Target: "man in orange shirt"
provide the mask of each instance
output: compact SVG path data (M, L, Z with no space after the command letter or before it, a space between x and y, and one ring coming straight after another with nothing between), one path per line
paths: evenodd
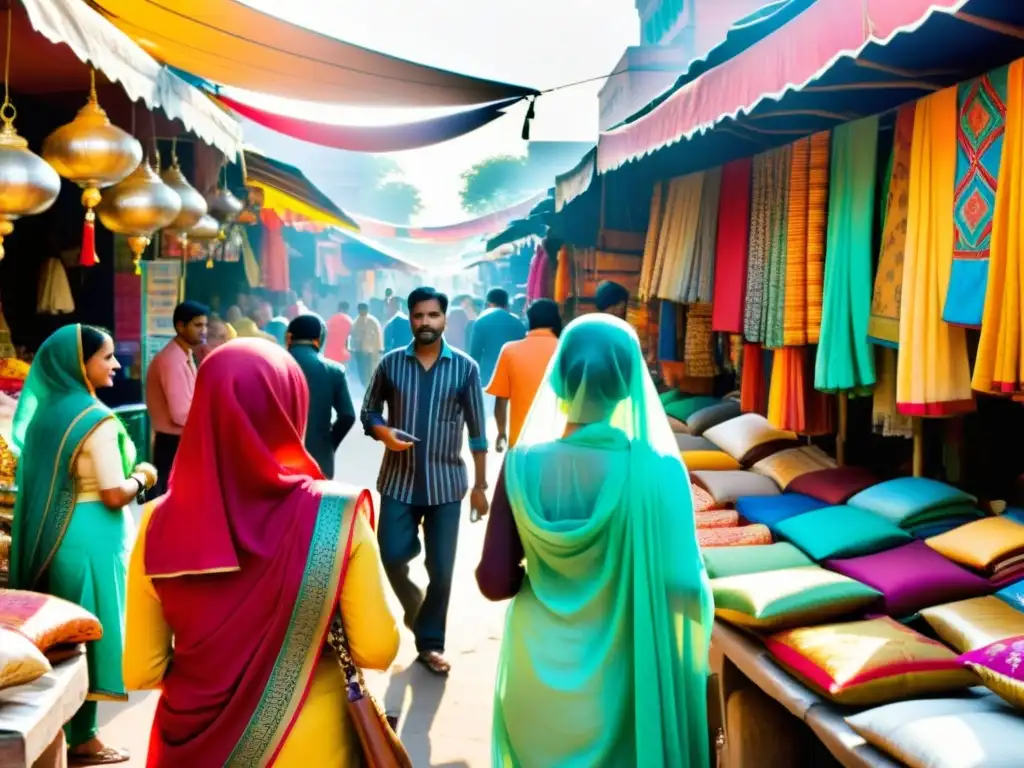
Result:
M494 413L498 430L496 449L499 453L516 444L535 396L544 378L548 365L556 350L562 325L558 304L550 299L538 299L531 304L526 313L529 331L524 339L507 343L501 349L493 376L485 391L496 398ZM511 416L509 420L509 408L511 404Z

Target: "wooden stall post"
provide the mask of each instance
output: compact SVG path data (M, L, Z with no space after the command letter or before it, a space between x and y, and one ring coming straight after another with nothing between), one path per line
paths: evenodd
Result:
M912 423L913 435L913 477L920 477L924 476L925 455L924 432L923 419L920 417L913 417Z
M838 396L838 427L836 445L836 452L837 462L839 466L846 466L846 447L848 420L848 394L845 392L840 392Z

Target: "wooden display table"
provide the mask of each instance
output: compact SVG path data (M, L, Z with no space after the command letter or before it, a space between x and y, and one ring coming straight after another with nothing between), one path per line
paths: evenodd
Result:
M88 673L85 655L81 655L55 665L53 671L29 684L0 690L0 765L4 768L55 768L66 765L66 747L62 728L77 711L85 699L88 688Z
M729 768L797 768L801 766L859 768L897 768L901 765L868 744L847 725L844 718L856 711L833 704L815 694L783 670L759 641L723 622L716 621L712 637L711 660L712 673L719 675L721 716L725 725L725 765Z

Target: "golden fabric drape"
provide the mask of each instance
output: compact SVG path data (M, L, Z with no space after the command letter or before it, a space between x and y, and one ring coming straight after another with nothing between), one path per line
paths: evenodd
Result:
M652 278L652 292L655 297L679 302L678 293L686 265L690 263L696 246L704 173L699 172L672 180L669 185L669 192L665 207Z
M651 203L649 221L646 237L638 293L639 301L646 302L651 298L653 291L653 277L658 256L660 239L665 206L666 189L663 183L659 182L654 185Z
M772 372L769 388L767 418L773 426L799 434L813 436L829 434L833 431L833 417L832 396L815 390L813 386L813 368L815 356L813 348L802 346L777 349L773 354Z
M907 235L904 259L897 379L897 400L899 413L915 416L947 416L974 410L974 404L964 329L943 323L942 316L952 264L954 231L953 202L957 155L957 88L951 87L924 98L917 103L911 153Z

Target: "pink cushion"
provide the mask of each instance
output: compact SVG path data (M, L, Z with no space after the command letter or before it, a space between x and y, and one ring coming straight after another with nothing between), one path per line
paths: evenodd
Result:
M871 470L855 467L835 467L805 474L798 477L787 487L787 491L803 494L823 501L832 506L843 505L854 495L881 481Z
M987 580L976 575L944 558L921 541L915 541L887 551L859 557L827 560L824 565L828 568L874 588L883 594L882 607L885 613L896 618L907 617L926 607L989 594L994 590Z

